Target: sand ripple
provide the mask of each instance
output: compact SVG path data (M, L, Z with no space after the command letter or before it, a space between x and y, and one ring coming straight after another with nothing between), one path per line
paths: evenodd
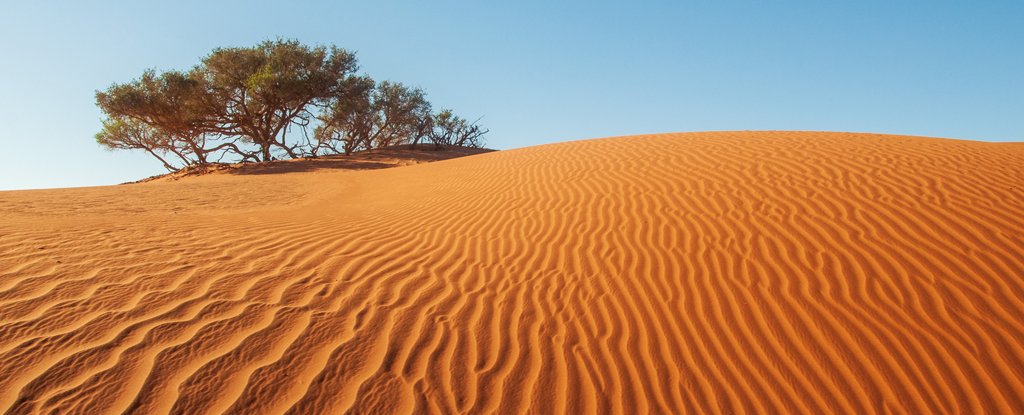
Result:
M884 135L796 132L724 132L640 136L562 143L385 170L210 177L113 187L0 193L0 361L0 409L12 413L666 413L1024 413L1024 146Z

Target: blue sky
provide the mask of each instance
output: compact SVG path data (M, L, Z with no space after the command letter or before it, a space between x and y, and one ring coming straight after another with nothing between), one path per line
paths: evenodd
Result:
M595 137L677 131L776 129L880 132L995 141L1024 141L1024 2L880 1L664 2L419 2L260 2L90 2L7 2L0 17L0 190L114 184L163 172L159 164L144 154L101 150L92 140L101 123L94 101L95 90L138 77L146 68L186 70L217 46L246 46L277 37L294 38L309 44L334 44L357 52L362 70L377 79L391 79L424 88L435 106L450 108L489 127L488 145L501 149Z

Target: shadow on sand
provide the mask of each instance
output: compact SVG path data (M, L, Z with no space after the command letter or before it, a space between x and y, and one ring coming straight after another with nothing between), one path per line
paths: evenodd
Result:
M280 174L285 173L308 172L320 170L371 170L438 161L494 151L489 149L458 147L447 147L437 148L432 145L422 145L416 146L405 145L388 148L358 152L348 155L335 155L260 163L250 163L235 165L225 171L226 173L244 175Z
M132 183L155 181L173 181L186 177L201 176L211 174L260 175L336 170L373 170L438 161L495 151L488 149L448 146L441 147L420 144L416 146L405 145L353 153L348 155L335 155L255 163L217 163L191 168L168 174L155 176Z

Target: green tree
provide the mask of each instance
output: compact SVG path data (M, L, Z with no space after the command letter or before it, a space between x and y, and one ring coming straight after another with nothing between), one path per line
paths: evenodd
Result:
M110 150L142 150L159 160L168 171L177 171L182 167L167 159L168 154L174 154L182 165L188 165L193 164L193 160L179 151L172 138L167 134L139 121L123 117L103 119L103 128L95 137L98 144Z
M147 135L161 137L162 149L181 155L188 154L186 165L207 164L211 154L234 154L243 160L256 160L256 155L237 146L239 137L220 135L217 131L215 114L220 112L218 103L210 93L205 81L194 73L170 71L159 74L149 69L139 79L123 84L114 84L105 91L96 93L98 107L109 117L104 122L103 134L106 142L124 141L127 145L135 145L140 141L133 139L137 132L146 131Z
M321 123L314 133L318 143L326 143L325 146L337 148L334 143L340 143L342 151L347 154L353 151L380 148L412 142L417 139L424 121L430 115L430 105L422 90L397 83L385 81L375 85L368 77L333 99L331 104L320 118Z
M311 106L325 105L330 98L342 95L350 75L358 68L354 54L338 47L309 47L292 40L265 41L255 47L241 48L219 48L203 59L201 64L192 72L205 81L217 109L209 119L208 130L226 136L236 136L258 147L260 158L264 161L272 160L272 149L281 149L291 157L297 157L300 143L289 144L285 141L288 128L294 124L305 126L312 120Z
M394 82L376 82L368 76L352 74L358 68L354 54L334 46L309 47L293 40L264 41L253 47L218 48L202 59L200 63L189 71L145 71L140 78L96 92L96 103L106 116L96 141L109 149L140 149L156 157L168 170L228 159L238 161L270 161L276 154L291 158L329 153L346 153L428 140L438 145L480 145L479 137L487 131L458 117L448 110L433 114L422 90ZM302 140L294 134L296 127L302 131Z
M314 156L320 151L326 150L331 152L348 154L360 148L370 138L373 127L375 114L372 108L372 96L375 86L375 82L367 76L352 77L347 86L331 100L329 105L319 117L320 124L314 129L314 137L317 143L312 151Z
M427 132L427 138L438 147L443 146L452 146L483 147L482 136L489 131L475 122L470 123L466 119L456 116L452 110L448 109L444 109L432 116L430 128Z

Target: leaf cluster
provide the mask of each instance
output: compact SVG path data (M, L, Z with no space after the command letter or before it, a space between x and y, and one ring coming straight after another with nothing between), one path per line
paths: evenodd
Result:
M225 160L248 162L350 152L425 141L441 145L483 146L479 138L487 131L456 116L449 109L434 114L423 90L390 81L377 82L368 76L356 74L358 64L354 53L334 46L308 46L294 40L277 39L249 47L216 48L189 71L145 71L137 80L113 85L96 93L96 103L106 116L96 137L98 144L113 150L142 150L158 158L167 170Z

